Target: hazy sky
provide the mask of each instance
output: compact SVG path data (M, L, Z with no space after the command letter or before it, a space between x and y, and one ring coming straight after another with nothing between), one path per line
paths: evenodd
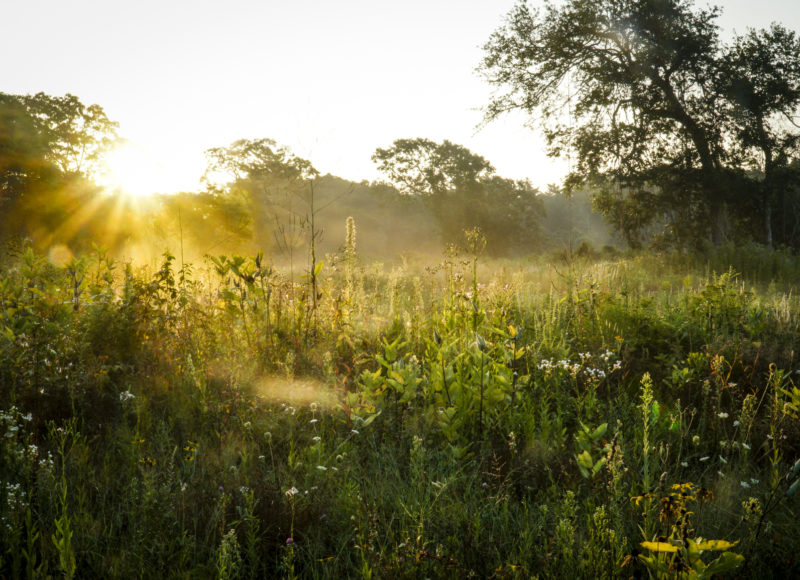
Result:
M490 160L503 177L529 178L540 187L558 180L565 166L544 156L539 135L523 126L523 117L509 117L475 133L490 90L473 71L483 55L480 48L514 3L510 0L412 0L385 2L378 0L21 0L2 0L2 34L0 38L0 91L10 93L76 94L85 104L98 103L121 125L121 134L163 164L164 189L193 188L204 168L203 150L242 138L270 137L310 160L319 170L355 180L378 178L370 157L376 147L387 146L396 138L423 137L460 143ZM778 21L800 32L800 4L799 0L720 0L724 15L719 20L725 34Z

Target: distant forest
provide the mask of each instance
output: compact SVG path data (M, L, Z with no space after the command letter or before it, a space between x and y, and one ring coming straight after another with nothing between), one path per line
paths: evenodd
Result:
M593 212L589 193L581 190L566 198L554 189L544 195L529 183L500 178L487 160L456 144L418 139L398 139L390 148L377 150L373 159L386 176L385 181L355 183L332 175L320 175L312 165L270 139L244 140L207 151L208 166L201 190L134 198L102 187L94 180L106 154L118 142L117 127L98 104L87 106L74 96L0 94L0 234L5 242L27 241L44 253L58 245L76 251L100 244L119 255L153 259L165 251L183 254L187 260L227 252L254 253L262 249L275 263L304 263L312 240L320 260L344 247L346 219L352 217L357 228L359 252L365 259L388 260L441 254L447 244L463 244L465 230L479 227L486 237L488 255L511 257L534 253L599 248L620 243L600 215Z

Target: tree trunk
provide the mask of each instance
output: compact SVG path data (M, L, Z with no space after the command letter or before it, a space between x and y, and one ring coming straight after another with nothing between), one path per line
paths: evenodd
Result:
M714 246L721 246L727 239L727 209L724 203L717 201L713 201L710 206L709 213L711 236L711 240Z
M765 224L766 243L769 248L773 248L773 242L772 219L772 206L771 202L768 198L765 202Z

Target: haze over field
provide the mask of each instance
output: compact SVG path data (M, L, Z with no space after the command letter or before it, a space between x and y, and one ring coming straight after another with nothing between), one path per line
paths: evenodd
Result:
M6 56L1 66L4 92L15 94L44 92L52 95L75 94L84 102L101 104L133 146L123 163L129 187L162 191L193 190L206 165L202 151L243 138L271 137L314 163L318 170L356 181L379 178L370 156L374 150L402 137L423 137L460 143L491 161L503 177L528 178L540 189L562 178L568 162L545 157L541 135L524 128L524 116L514 114L477 131L491 89L473 73L482 56L481 48L512 6L512 2L417 0L402 3L300 1L294 2L239 0L223 3L207 1L133 2L13 0L4 4L0 49ZM795 29L800 21L797 4L792 0L764 0L756 5L746 0L724 0L719 21L725 40L733 30L743 33L748 26L765 27L775 20Z

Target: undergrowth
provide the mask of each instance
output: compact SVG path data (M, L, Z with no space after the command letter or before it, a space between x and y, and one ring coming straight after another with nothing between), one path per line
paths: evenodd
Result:
M739 259L744 274L694 259L646 255L619 256L606 263L572 257L556 265L537 262L484 263L480 232L472 232L463 249L449 248L438 265L385 267L360 263L353 238L344 252L299 281L271 267L264 256L213 256L202 264L177 266L171 255L152 269L115 261L100 250L58 267L28 249L6 258L0 274L0 574L7 577L204 577L236 578L569 577L704 577L725 573L782 579L798 574L797 490L800 473L800 392L794 384L800 368L794 350L800 336L799 300L789 291L799 269L789 255L760 259L756 278L747 278L747 260Z

